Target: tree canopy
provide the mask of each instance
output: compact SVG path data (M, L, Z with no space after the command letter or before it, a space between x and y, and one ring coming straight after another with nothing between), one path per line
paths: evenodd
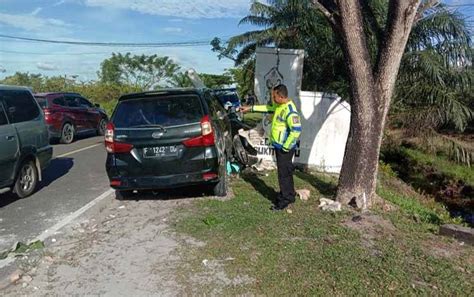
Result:
M180 66L168 57L161 57L157 55L132 55L129 53L125 54L117 53L119 54L113 53L111 57L102 62L100 71L98 75L101 82L109 84L123 84L137 86L145 90L158 88L169 84L175 74L176 75L181 70Z

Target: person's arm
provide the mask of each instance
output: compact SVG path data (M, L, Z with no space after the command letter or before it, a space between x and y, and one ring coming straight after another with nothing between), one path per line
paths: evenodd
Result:
M263 113L272 113L274 112L276 108L275 105L271 104L273 105L253 105L250 110L250 112Z
M284 144L283 145L283 151L287 152L295 145L297 141L300 136L302 129L301 125L300 116L296 113L290 113L288 117L287 118L287 124L288 126L290 131L288 136Z

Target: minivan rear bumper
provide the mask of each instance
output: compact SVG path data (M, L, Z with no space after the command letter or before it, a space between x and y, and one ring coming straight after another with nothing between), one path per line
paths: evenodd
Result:
M111 187L117 190L143 190L166 189L176 188L204 184L216 183L218 180L217 176L214 178L208 180L204 178L204 174L211 172L209 171L203 171L203 172L188 174L181 174L166 176L154 176L132 177L110 177Z
M129 164L119 161L114 154L108 154L106 164L106 169L110 182L111 187L118 190L140 190L169 189L204 184L214 183L218 181L217 173L219 167L217 153L213 147L209 156L202 154L202 159L197 158L193 161L202 161L202 167L194 168L192 172L179 172L171 174L162 175L158 174L160 170L157 170L156 175L144 174L140 174L136 163ZM176 162L190 162L182 160ZM214 173L215 177L211 177Z

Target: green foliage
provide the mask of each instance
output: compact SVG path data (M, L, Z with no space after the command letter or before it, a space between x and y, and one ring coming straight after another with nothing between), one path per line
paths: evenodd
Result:
M102 83L106 84L127 85L136 86L145 90L154 89L168 85L173 78L180 70L180 66L174 62L168 57L162 57L155 55L132 55L128 53L124 55L120 53L113 53L111 57L105 60L101 63L101 69L98 75Z
M17 242L10 250L0 252L0 260L5 259L9 256L12 255L19 255L27 253L33 251L43 249L45 246L43 241L39 240L26 244L21 242Z
M231 75L227 74L218 75L212 74L210 74L200 73L199 76L202 80L205 86L212 89L217 89L225 87L230 85L233 84L233 80Z
M420 135L431 129L439 130L444 127L448 127L458 131L464 131L468 125L474 118L472 103L474 99L473 85L474 81L473 55L471 33L468 29L465 18L457 12L448 10L441 5L433 9L414 27L407 46L407 51L403 58L397 85L397 91L394 104L394 110L398 113L396 119L401 120L404 127Z
M433 238L432 232L437 226L430 223L444 219L436 212L417 204L408 204L407 208L414 212L396 211L387 214L381 213L371 215L380 217L380 225L366 225L365 218L355 225L360 226L361 230L355 230L346 226L351 223L352 214L348 212L330 213L318 210L318 197L326 197L327 184L335 186L335 180L322 175L302 175L295 178L297 188L308 188L313 193L307 202L298 201L292 207L292 215L285 212L274 213L268 210L271 204L268 199L277 195L276 175L273 171L268 177L250 175L234 181L233 186L235 197L229 201L209 200L196 201L190 208L179 210L179 218L175 225L178 231L199 240L204 245L183 248L180 253L187 265L181 265L176 273L179 281L192 288L193 295L211 295L216 292L225 296L246 295L290 296L297 294L304 296L322 296L331 295L340 296L401 295L462 295L474 289L471 279L472 265L469 260L472 247L455 245L440 237ZM206 282L198 281L201 275L208 276L210 267L217 267L229 281L222 282L220 277L214 284L213 279L206 277ZM448 247L446 252L454 254L449 257L434 257L432 252L436 247L434 241ZM395 225L388 230L383 228L384 224ZM414 215L421 217L417 224L413 219ZM248 277L250 282L237 282ZM203 265L203 259L207 259L208 265Z
M416 22L410 36L399 74L394 99L395 106L392 110L392 119L421 136L428 129L450 128L462 132L474 118L473 106L474 98L473 84L474 78L472 40L465 18L457 12L448 10L443 4L427 9L422 4L424 10L420 12L421 19ZM212 41L213 50L218 53L220 58L230 58L240 65L255 59L256 46L274 46L282 48L302 48L306 51L303 81L303 89L337 93L343 97L349 99L349 83L344 56L340 44L340 38L336 35L323 15L316 9L309 0L273 0L253 2L248 15L241 20L240 24L250 24L260 28L232 37L226 46L218 39ZM385 28L388 10L388 1L383 0L362 1L365 24L365 31L373 63L377 59L383 39L382 33Z
M458 164L454 164L442 156L438 156L436 155L423 153L423 152L418 150L407 148L401 148L401 151L408 157L416 162L420 164L424 164L434 168L438 171L449 178L453 180L460 180L474 187L474 172L472 168Z
M450 224L462 224L462 218L451 218L451 217L447 209L437 206L430 206L421 202L413 197L406 196L401 194L396 191L390 190L382 187L378 189L377 193L384 199L394 204L399 207L406 214L412 217L415 222L422 222L435 225Z
M254 94L254 76L255 60L249 60L244 64L227 70L226 73L232 77L232 81L237 85L237 92L242 99L245 95Z
M1 84L25 86L30 87L34 93L49 92L70 92L79 93L93 102L101 105L101 107L105 109L110 116L119 97L123 94L143 91L138 86L134 86L122 84L106 84L98 81L80 82L70 78L60 76L50 77L46 77L39 74L17 73L12 76L6 77L4 80L0 81Z
M169 83L170 87L183 88L193 87L193 84L189 77L188 77L186 73L179 72L179 73L174 74L169 81Z

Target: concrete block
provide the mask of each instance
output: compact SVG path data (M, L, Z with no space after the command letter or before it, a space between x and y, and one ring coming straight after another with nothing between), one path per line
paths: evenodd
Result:
M458 225L447 224L442 226L441 225L439 232L440 235L452 237L467 244L474 245L474 229L472 228L460 226Z

